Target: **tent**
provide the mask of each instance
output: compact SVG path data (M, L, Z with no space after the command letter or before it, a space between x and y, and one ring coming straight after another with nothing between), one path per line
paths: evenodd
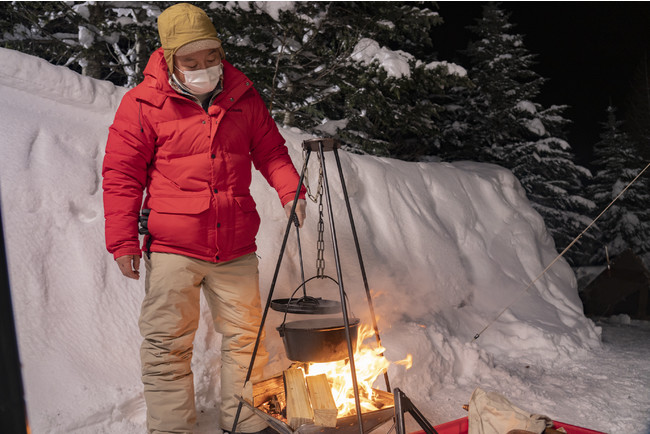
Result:
M608 267L586 286L580 294L584 305L585 315L590 316L608 316L620 314L628 314L631 318L646 320L650 319L650 273L640 258L628 249L615 258Z

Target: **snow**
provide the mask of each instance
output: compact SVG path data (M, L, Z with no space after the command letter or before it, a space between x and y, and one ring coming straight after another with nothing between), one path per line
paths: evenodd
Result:
M525 121L525 127L532 133L540 137L546 135L546 129L543 123L540 118L534 117L536 118L529 119ZM537 115L537 109L534 103L524 100L519 102L516 106L518 110L529 113L533 115Z
M531 101L521 100L516 106L519 110L533 114L537 114L537 109L534 103L530 102Z
M386 47L382 47L374 40L367 38L361 38L355 47L351 56L352 60L359 62L365 65L369 65L376 61L386 71L388 76L398 78L411 76L410 64L409 63L414 57L408 53L401 50L394 51ZM462 66L445 61L434 61L425 65L426 69L444 68L448 74L458 75L462 77L467 76L467 72ZM423 63L418 60L415 66L419 66Z
M477 386L502 393L519 407L569 423L611 433L642 434L650 433L650 324L618 317L596 324L583 316L574 273L562 258L527 291L522 292L558 254L540 216L534 211L512 173L495 165L472 163L414 163L341 152L341 160L387 359L397 361L412 353L414 364L410 370L395 364L388 370L392 387L399 387L434 425L466 415L462 407ZM108 126L125 90L14 51L0 48L0 153L0 190L14 308L30 424L34 433L139 433L144 430L145 408L140 385L138 316L144 282L124 279L104 247L101 178L100 172ZM213 331L205 304L195 343L193 366L199 415L197 433L215 432L219 399L219 335ZM251 189L263 221L258 238L262 297L266 299L287 220L275 194L256 171ZM369 315L336 170L329 170L344 281L354 313L367 323ZM296 287L299 276L295 240L292 233L274 295L285 296ZM273 355L266 374L275 374L289 365L274 327L282 321L280 313L270 311L267 323L267 346ZM300 234L308 273L315 261L317 207L309 202L308 220ZM281 130L297 167L302 165L301 141L310 137L293 128ZM330 239L326 236L326 273L335 273ZM334 297L336 288L314 285L316 295ZM317 158L310 160L310 185L316 186ZM420 428L407 417L408 429ZM477 340L472 337L488 325Z
M546 134L546 130L542 122L539 118L535 118L530 120L526 120L526 127L529 131L538 136L543 136Z
M94 34L88 28L83 26L79 26L79 42L81 46L87 49L88 48L93 44L94 40Z
M400 50L395 51L391 50L386 47L382 47L374 40L366 38L362 38L355 47L351 56L352 59L365 65L369 65L376 60L386 72L389 77L399 78L403 76L410 77L410 70L409 61L413 58L410 54Z
M348 123L348 119L342 119L340 120L325 120L322 124L317 127L318 130L330 136L335 136L340 129L344 129Z
M279 16L282 10L291 10L295 9L295 2L291 1L256 1L255 4L261 11L267 14L276 21L279 21ZM229 2L227 6L232 6L236 4L240 7L245 10L251 10L251 2L241 1L235 2Z
M459 65L445 61L435 61L427 64L426 67L428 69L435 69L441 67L446 68L448 74L456 75L462 77L466 77L467 73L466 69Z

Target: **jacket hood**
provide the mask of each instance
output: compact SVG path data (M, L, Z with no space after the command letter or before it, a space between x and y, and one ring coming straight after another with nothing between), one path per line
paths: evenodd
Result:
M152 102L155 105L160 105L155 98L162 98L162 100L169 96L181 96L169 85L169 71L165 57L163 48L160 48L151 55L144 72L144 79L142 83L133 90L140 89L137 93L137 97L143 100ZM246 89L252 88L252 81L244 74L228 62L223 59L223 72L224 76L222 93L229 94L239 87L244 85ZM153 88L158 92L150 92Z

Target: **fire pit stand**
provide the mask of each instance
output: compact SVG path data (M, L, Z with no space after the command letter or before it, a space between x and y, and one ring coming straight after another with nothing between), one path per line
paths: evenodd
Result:
M253 406L241 397L237 397L240 401L231 432L235 433L239 417L243 406L248 408L268 422L273 429L282 434L310 434L334 432L338 434L350 434L357 431L361 434L366 433L395 416L394 405L364 414L361 407L354 360L354 350L351 335L346 296L344 288L329 184L325 160L325 152L333 152L335 159L355 245L371 318L377 342L381 347L381 342L369 287L345 182L338 152L341 143L336 139L325 138L304 140L302 146L305 153L305 157L291 211L292 218L288 221L268 296L245 381L250 381L267 314L272 302L272 298L291 227L295 218L295 211L301 189L304 185L308 162L312 152L317 152L321 164L323 187L326 198L340 297L342 314L344 325L356 407L356 415L338 419L336 428L327 428L315 425L302 425L295 432L288 425ZM387 390L391 390L387 372L384 376ZM426 429L427 433L432 434L431 430Z
M359 429L357 415L353 415L342 417L337 420L336 427L330 428L312 424L305 424L300 426L294 430L287 423L272 416L260 409L252 405L241 397L238 397L241 404L249 409L264 420L276 431L281 434L355 434ZM395 415L393 404L393 397L390 393L376 389L374 392L380 394L382 402L386 404L382 409L366 412L362 414L364 428L366 433L370 432L391 419L393 419Z

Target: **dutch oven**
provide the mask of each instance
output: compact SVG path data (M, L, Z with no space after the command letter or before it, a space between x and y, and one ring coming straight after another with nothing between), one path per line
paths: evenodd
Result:
M308 363L312 362L317 363L338 361L349 357L344 318L320 318L285 322L277 328L283 341L287 357L293 361ZM353 352L356 351L358 328L360 320L352 317L349 321L350 336Z

